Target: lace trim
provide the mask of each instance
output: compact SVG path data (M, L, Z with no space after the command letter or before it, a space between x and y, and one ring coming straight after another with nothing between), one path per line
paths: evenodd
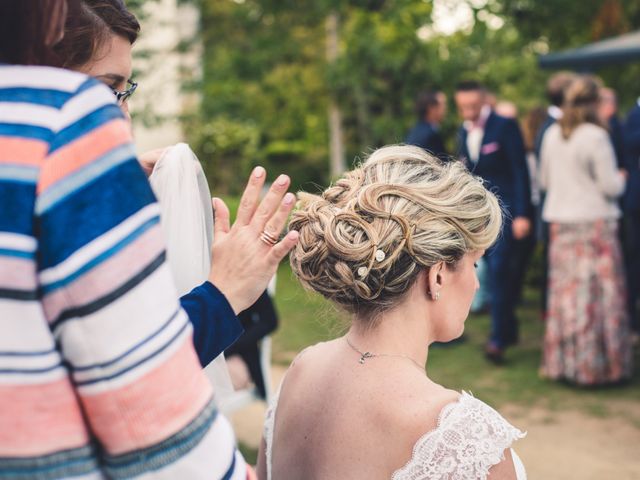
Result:
M267 470L267 480L271 480L272 458L272 453L273 435L275 419L275 412L280 394L280 390L282 386L282 382L277 392L273 397L272 401L265 415L264 429L266 466Z
M511 425L495 410L466 392L462 392L458 400L446 405L439 414L437 426L421 437L414 446L411 459L400 469L393 473L392 480L477 480L486 478L490 468L504 460L504 451L516 440L526 435Z

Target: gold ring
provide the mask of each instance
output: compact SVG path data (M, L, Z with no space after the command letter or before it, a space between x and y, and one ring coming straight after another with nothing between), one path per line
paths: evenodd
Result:
M260 236L260 240L264 243L270 246L274 246L278 243L278 239L265 230L265 231L262 232Z

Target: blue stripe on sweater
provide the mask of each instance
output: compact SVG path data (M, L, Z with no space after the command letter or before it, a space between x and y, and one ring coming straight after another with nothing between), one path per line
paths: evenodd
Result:
M160 223L159 217L154 217L145 222L130 234L105 251L88 262L66 277L48 285L42 286L42 293L46 295L69 284L85 273L98 266L116 254L124 248L132 243L145 232L154 226Z
M150 361L168 348L185 330L190 324L188 317L187 319L179 330L173 336L157 349L136 362L109 375L93 378L89 380L82 381L75 379L75 384L80 387L114 379Z
M0 478L20 480L32 479L45 480L57 480L90 474L97 471L98 465L95 452L92 447L88 446L39 456L27 457L0 458Z
M35 259L35 252L28 252L19 250L0 248L0 256L19 258L28 259Z
M232 460L229 468L221 480L227 480L231 479L235 472L236 458L236 453L235 448L232 455Z
M89 183L110 169L127 161L137 159L133 145L128 143L112 149L94 161L71 173L59 181L50 186L39 195L36 206L36 214L41 215L46 211L53 207L57 202L74 191Z
M19 182L4 180L0 180L0 232L9 232L33 236L33 218L31 212L33 211L35 198L35 185L23 182Z
M113 119L123 118L120 108L115 103L104 105L89 113L68 126L59 131L57 135L52 139L49 152L53 152L82 137L95 129L103 126Z
M144 207L156 201L148 182L137 162L132 160L119 165L88 184L70 194L39 218L40 238L47 239L39 245L40 269L46 269L59 264L79 249L117 226ZM124 203L121 199L128 199Z
M24 138L38 140L46 142L50 142L53 136L53 132L49 129L41 126L22 124L0 123L0 136Z
M168 327L174 320L177 317L181 310L177 309L162 326L150 335L136 344L126 351L111 360L97 364L78 366L70 366L74 372L80 372L100 368L106 368L120 361L156 337ZM2 355L1 351L0 355Z
M4 180L35 184L37 180L40 170L36 167L11 164L11 159L6 159L7 163L0 164L0 181Z
M117 480L139 476L146 472L159 470L179 460L199 444L211 428L218 415L212 399L208 404L193 421L180 431L157 445L130 453L114 457L106 456L104 460L105 470L109 477Z
M97 85L100 85L104 87L104 88L108 88L104 83L91 77L88 77L78 88L75 93L76 95ZM114 104L115 102L115 95L114 97Z
M27 87L8 87L6 88L0 88L0 102L15 103L26 103L51 107L60 109L71 96L69 92L59 90Z

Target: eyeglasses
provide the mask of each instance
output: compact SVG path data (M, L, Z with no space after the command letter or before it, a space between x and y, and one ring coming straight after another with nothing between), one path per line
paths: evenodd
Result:
M118 105L123 105L133 93L134 93L138 86L138 83L134 82L130 80L127 80L127 84L131 86L123 91L119 91L112 88L112 91L116 97Z

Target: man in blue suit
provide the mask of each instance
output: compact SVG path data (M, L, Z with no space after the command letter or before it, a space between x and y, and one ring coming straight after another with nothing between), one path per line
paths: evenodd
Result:
M405 141L406 144L418 146L441 158L447 158L447 153L440 132L440 125L446 114L446 97L444 93L440 91L435 90L422 92L418 97L416 103L416 112L418 119L416 124L408 135Z
M628 174L627 186L623 202L627 224L627 233L628 263L627 268L630 306L632 322L632 328L636 334L640 333L640 325L637 308L637 304L640 294L640 98L629 114L623 129L624 161Z
M486 257L491 297L492 332L485 348L486 357L495 363L503 362L505 349L518 341L518 330L514 311L515 307L513 269L509 268L514 239L521 239L528 235L531 228L530 215L530 186L523 139L516 121L496 115L485 101L485 92L480 83L469 81L460 83L456 88L455 99L460 114L464 122L459 132L459 153L469 170L483 179L487 187L499 197L506 211L502 233L495 245L488 251Z

